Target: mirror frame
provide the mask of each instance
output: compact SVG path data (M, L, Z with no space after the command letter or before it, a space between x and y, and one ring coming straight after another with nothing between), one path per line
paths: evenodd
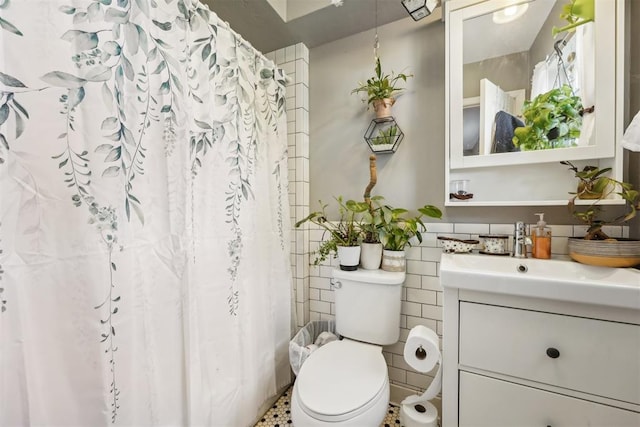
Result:
M624 0L595 1L596 13L596 62L595 66L596 114L594 133L591 137L593 144L586 146L555 149L468 156L463 156L463 124L462 120L463 98L462 88L463 76L463 24L464 20L490 13L508 6L528 2L524 0L449 0L445 3L446 27L446 132L446 170L457 169L556 162L563 160L604 159L618 156L617 144L621 133L623 109L622 75L620 55L624 56L624 15L620 16L620 10L624 11Z

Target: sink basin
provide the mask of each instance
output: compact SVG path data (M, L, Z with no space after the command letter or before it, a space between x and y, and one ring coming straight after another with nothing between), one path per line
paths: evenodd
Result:
M442 254L440 269L440 280L443 288L454 288L569 301L636 309L640 311L640 271L630 268L611 268L586 265L567 260L558 260L524 259L477 254Z

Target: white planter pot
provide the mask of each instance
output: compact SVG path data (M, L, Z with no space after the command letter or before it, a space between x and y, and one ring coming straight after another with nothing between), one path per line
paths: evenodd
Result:
M361 245L360 264L363 269L372 270L376 270L380 268L383 248L381 243L362 243Z
M406 269L406 258L404 250L400 251L383 250L381 269L386 271L399 272L404 272Z
M340 270L350 271L357 270L360 260L361 246L337 246L338 253L338 257L340 264Z

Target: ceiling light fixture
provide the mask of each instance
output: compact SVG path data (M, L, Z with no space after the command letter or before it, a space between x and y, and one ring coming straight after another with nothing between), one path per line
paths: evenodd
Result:
M503 24L511 22L521 17L527 11L528 7L528 3L517 5L513 5L497 11L493 13L493 22L497 24Z
M414 20L417 21L430 15L433 11L438 5L438 0L401 0L401 2L404 7Z

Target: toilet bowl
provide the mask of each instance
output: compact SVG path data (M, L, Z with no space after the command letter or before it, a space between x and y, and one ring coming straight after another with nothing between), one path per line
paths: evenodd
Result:
M291 404L292 418L294 425L302 427L344 426L363 427L378 427L383 420L388 408L390 390L386 363L380 346L347 339L326 344L314 352L303 365L295 382Z

